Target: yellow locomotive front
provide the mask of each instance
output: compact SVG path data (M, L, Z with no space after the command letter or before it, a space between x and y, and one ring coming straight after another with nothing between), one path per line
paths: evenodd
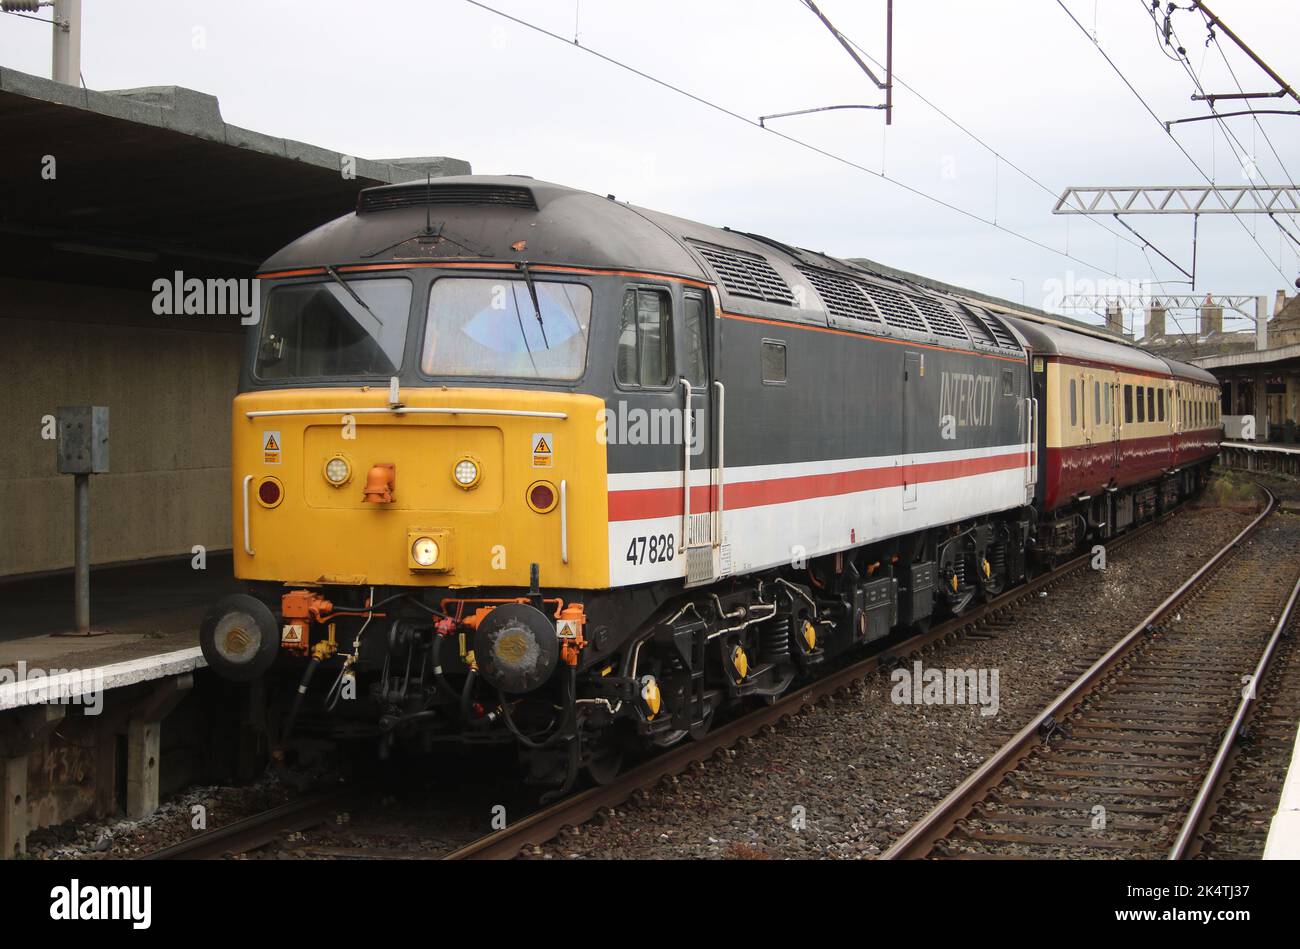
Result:
M203 623L201 642L210 665L224 678L248 681L276 665L300 686L285 729L357 734L395 741L407 733L452 740L506 740L538 726L518 697L532 693L542 720L559 704L572 706L589 593L609 587L606 454L599 430L605 399L583 391L593 292L579 277L555 270L426 263L305 268L263 275L261 316L249 340L240 393L233 402L231 478L235 574L250 590L222 600Z
M595 432L602 401L587 395L491 388L403 387L397 382L391 387L299 388L246 392L233 403L232 509L236 514L235 572L241 579L317 585L465 588L528 587L533 563L552 587L603 588L608 578L603 521L605 462Z

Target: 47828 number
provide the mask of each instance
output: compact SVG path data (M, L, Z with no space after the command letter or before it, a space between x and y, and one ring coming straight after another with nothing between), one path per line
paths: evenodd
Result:
M670 533L666 535L651 535L632 538L625 560L635 566L646 564L669 562L674 559L675 552L674 535Z

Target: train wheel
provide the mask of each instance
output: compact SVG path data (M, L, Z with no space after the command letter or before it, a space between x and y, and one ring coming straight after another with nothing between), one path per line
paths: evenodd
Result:
M983 602L990 602L1002 593L1006 588L1006 579L1004 575L995 572L979 582L980 597Z
M710 731L714 714L714 710L711 705L705 712L702 721L691 726L689 730L690 736L696 740L702 740Z
M603 786L612 783L621 772L626 752L625 743L616 729L611 727L604 730L600 736L594 739L590 755L585 766L588 776L594 784Z

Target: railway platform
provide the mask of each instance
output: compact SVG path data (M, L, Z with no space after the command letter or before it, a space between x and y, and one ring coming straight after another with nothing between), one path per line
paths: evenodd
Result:
M1220 445L1219 463L1229 468L1254 472L1261 472L1294 476L1300 475L1300 446L1258 442L1225 441Z
M1270 825L1263 860L1300 860L1300 736L1298 734L1277 810Z
M91 570L93 636L62 636L73 618L72 579L65 573L0 583L0 723L0 859L22 855L28 831L84 816L101 816L124 812L128 819L142 819L155 811L163 791L215 775L231 776L231 770L216 761L222 749L235 749L232 760L243 754L238 731L258 719L247 689L234 688L200 673L207 666L198 646L198 626L205 610L217 598L235 589L229 554L210 555L206 570L192 570L188 558Z

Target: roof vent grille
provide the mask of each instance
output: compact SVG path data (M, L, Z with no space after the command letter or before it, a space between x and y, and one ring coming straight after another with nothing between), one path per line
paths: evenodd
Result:
M380 187L363 190L358 196L357 212L367 213L430 205L494 206L510 207L536 211L538 207L532 190L528 187L485 184L444 184L411 182L399 187Z

